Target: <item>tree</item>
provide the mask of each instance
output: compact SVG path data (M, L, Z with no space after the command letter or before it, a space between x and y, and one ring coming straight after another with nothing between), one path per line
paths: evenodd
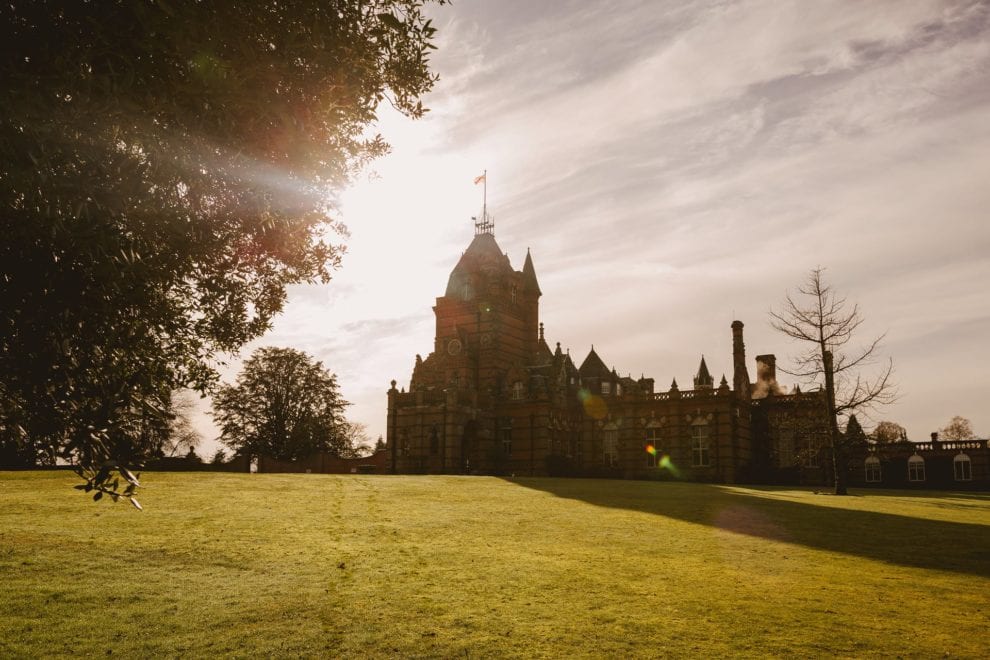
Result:
M797 300L788 293L780 312L770 311L771 327L808 346L795 359L795 368L784 372L821 385L824 393L823 414L834 476L834 491L838 496L847 494L846 473L849 451L852 447L847 438L839 431L840 421L858 410L892 402L897 397L891 378L892 360L872 378L862 376L861 370L875 360L882 335L871 340L858 350L846 352L846 348L863 321L857 304L848 309L845 298L837 295L823 280L823 269L819 267L812 270L798 292L802 296Z
M946 426L939 431L940 438L944 440L951 440L958 441L975 439L976 435L973 430L971 422L966 418L959 416L954 416Z
M844 434L848 443L862 446L866 445L868 441L868 437L854 413L849 416Z
M359 422L353 422L347 421L344 430L344 434L347 440L347 451L341 455L346 458L356 458L369 455L372 450L371 441L367 431L367 425Z
M880 421L874 429L871 435L874 442L881 444L885 444L901 442L907 440L907 430L902 426L894 422L886 421Z
M254 457L264 455L283 460L297 460L320 450L344 457L350 451L349 426L342 413L347 404L340 396L335 375L305 353L294 349L268 347L257 349L245 363L235 385L222 385L213 398L213 416L221 430L221 441L238 454Z
M183 386L206 392L217 382L216 358L261 335L282 307L289 283L327 281L339 263L344 233L331 201L357 168L388 149L382 138L365 132L384 100L413 118L425 113L419 99L437 80L427 69L435 30L423 14L424 0L339 0L335 2L158 3L113 1L86 3L58 1L0 4L0 233L0 459L30 464L68 458L92 481L150 453L149 439L167 422L170 392Z
M201 440L201 435L195 428L192 422L192 416L195 412L195 403L192 392L188 390L178 390L172 392L167 411L167 425L162 433L150 441L152 445L151 451L154 456L165 457L176 456L183 452L187 452L198 446Z

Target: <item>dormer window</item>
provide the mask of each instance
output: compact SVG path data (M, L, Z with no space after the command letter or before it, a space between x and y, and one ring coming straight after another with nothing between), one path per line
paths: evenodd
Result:
M601 395L611 395L611 383L607 382L601 382Z

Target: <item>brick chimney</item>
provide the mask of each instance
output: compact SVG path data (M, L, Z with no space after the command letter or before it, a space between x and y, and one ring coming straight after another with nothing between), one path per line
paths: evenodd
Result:
M776 381L775 355L769 354L756 356L757 366L757 380L762 382L771 383L777 382Z

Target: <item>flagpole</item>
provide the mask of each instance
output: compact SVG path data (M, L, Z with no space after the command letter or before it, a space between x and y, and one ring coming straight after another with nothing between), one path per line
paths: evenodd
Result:
M484 183L483 192L483 219L487 222L487 168L483 172L483 185Z

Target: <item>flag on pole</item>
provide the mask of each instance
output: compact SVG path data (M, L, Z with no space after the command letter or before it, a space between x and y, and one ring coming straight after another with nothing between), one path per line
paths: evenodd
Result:
M486 181L486 174L482 174L474 178L473 182L476 184Z

